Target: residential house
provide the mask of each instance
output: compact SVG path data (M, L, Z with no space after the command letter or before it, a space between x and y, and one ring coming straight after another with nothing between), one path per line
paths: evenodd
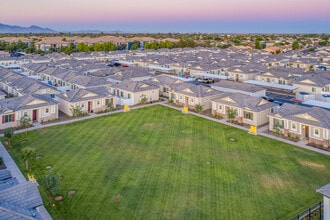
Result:
M232 110L236 111L236 115L235 119L240 123L243 123L249 125L255 126L259 126L264 125L268 123L268 115L276 111L276 105L268 101L261 98L250 96L245 94L237 93L223 93L218 97L212 100L212 115L220 116L224 118L228 118L228 111Z
M153 77L149 80L149 84L151 84L159 87L159 92L160 96L166 97L168 98L171 96L169 96L171 88L175 86L176 85L184 83L185 82L181 80L176 77L173 77L165 75L158 75L160 76Z
M146 103L156 101L160 100L159 99L159 87L156 86L151 84L146 81L141 81L125 80L123 81L118 83L111 86L111 90L112 94L117 96L117 104L122 105L128 105L130 106L142 103Z
M301 80L296 81L292 84L297 87L298 87L296 95L296 99L303 101L316 100L324 102L330 102L330 77L328 73L324 72L317 72L319 73L312 74L308 76L303 77Z
M195 109L197 105L202 105L204 111L205 110L211 109L212 103L211 105L211 100L216 97L222 93L212 88L201 85L196 85L189 83L184 83L174 86L170 91L170 97L177 105L181 105L185 106L189 108Z
M280 133L287 137L295 137L301 140L306 140L311 143L319 144L325 147L330 146L330 111L321 108L315 107L312 108L303 106L284 103L276 113L269 115L269 130Z
M1 119L0 130L10 127L16 127L20 126L20 121L23 116L30 118L31 123L36 122L43 122L58 119L58 102L54 100L48 95L30 94L32 95L28 95L0 100L0 115Z
M238 92L247 95L257 97L265 96L266 94L266 89L260 86L252 85L239 82L230 81L226 80L222 80L219 82L217 82L211 85L211 88L217 90L221 92L225 92L236 93Z
M7 72L2 69L0 69L0 89L4 91L4 92L13 96L21 96L30 94L34 93L39 94L57 94L58 92L55 88L51 87L51 86L34 79L31 78L27 76L22 75L12 71L13 70L7 71Z
M104 87L97 87L95 88L83 89L71 90L64 93L60 94L56 97L59 103L60 103L59 110L69 116L73 116L72 110L76 108L85 113L95 113L104 111L108 108L115 107L116 105L116 98Z

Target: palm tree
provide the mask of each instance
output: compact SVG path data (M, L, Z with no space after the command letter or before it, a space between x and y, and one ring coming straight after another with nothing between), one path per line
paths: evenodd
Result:
M26 170L29 170L29 162L30 160L35 158L36 156L35 150L31 148L23 148L21 152L22 154L21 156L22 158L25 162L25 166Z

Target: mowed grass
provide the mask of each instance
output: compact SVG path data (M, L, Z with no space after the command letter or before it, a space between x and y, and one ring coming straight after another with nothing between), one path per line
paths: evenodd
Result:
M56 202L54 207L48 206L47 197L41 187L45 205L54 219L263 219L287 219L295 215L299 211L321 200L321 196L314 191L330 181L330 162L329 157L259 136L253 136L244 131L223 125L161 106L153 106L124 113L120 113L70 124L52 127L15 135L12 141L14 146L9 150L22 170L25 164L19 157L19 149L25 147L33 147L39 155L43 155L31 172L41 181L41 177L47 172L46 166L51 165L55 171L62 175L62 189L63 201ZM76 190L76 194L70 196L66 193L71 190ZM114 202L115 197L120 197L120 202Z

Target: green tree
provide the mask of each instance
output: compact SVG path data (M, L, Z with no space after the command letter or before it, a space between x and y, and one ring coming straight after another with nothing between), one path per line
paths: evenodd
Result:
M140 42L136 41L134 41L131 45L130 50L137 50L140 46Z
M25 51L27 53L35 53L36 49L35 48L35 44L33 43L31 43Z
M229 122L232 122L230 123L234 122L238 114L237 111L237 109L229 108L227 111L227 116L229 120Z
M140 104L145 104L148 100L146 96L147 95L142 94L140 97L141 99L140 100Z
M198 113L201 113L202 112L204 108L203 105L199 104L196 104L195 109Z
M324 41L320 41L319 44L321 46L326 46L330 43L326 40Z
M294 41L292 44L292 49L295 50L299 49L300 47L300 46L298 41Z
M11 140L14 134L14 130L11 128L6 128L4 131L4 137L6 137L8 142L8 145L10 148L11 144Z
M50 171L48 174L44 175L42 180L41 183L42 186L48 194L49 199L49 203L50 205L52 201L52 197L57 195L60 193L61 189L61 176L53 171L54 170L50 170Z
M260 40L257 38L255 41L255 49L256 49L260 50L261 48Z
M165 43L165 48L170 49L174 48L174 43L168 40L166 40Z
M21 149L21 158L24 160L25 164L25 169L28 170L29 170L29 161L30 161L36 158L36 154L34 149L30 148L26 148L28 147Z
M28 128L30 124L31 120L29 116L25 115L26 116L22 116L20 120L20 126L23 128Z
M73 117L80 117L84 115L84 112L82 110L82 106L79 105L75 106L71 105L70 111L71 111Z
M77 48L78 52L89 52L90 50L87 44L82 42L77 44Z

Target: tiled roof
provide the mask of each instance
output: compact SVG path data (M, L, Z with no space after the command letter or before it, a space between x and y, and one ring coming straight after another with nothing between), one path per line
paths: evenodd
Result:
M286 119L299 122L324 128L329 129L330 129L330 111L321 108L315 107L311 107L313 108L303 106L284 103L278 111L277 114ZM300 116L306 116L304 117L298 117Z
M217 82L212 85L212 88L219 88L219 90L220 92L222 87L223 88L233 89L237 90L237 92L241 91L254 93L257 92L265 90L264 88L259 86L246 84L244 83L237 82L225 80L221 80L220 82Z
M261 98L251 96L239 93L224 93L215 99L213 99L213 102L219 103L226 104L230 106L238 107L244 109L248 109L255 112L259 112L268 109L275 107L276 105Z
M9 203L15 206L17 206L26 209L31 209L43 205L42 200L37 187L37 184L32 182L25 182L7 189L0 191L0 203Z
M119 89L126 91L133 92L139 92L153 90L158 90L158 87L153 85L151 85L146 82L142 81L143 82L138 82L131 80L126 80L117 84L114 84L113 87Z
M42 107L46 106L57 105L58 103L49 96L48 95L30 94L32 95L28 95L17 97L5 99L0 100L0 114L2 114L8 110L15 111L13 112L26 109L33 109ZM31 103L36 100L42 100L43 102L44 103L28 104Z
M103 87L97 87L95 88L85 89L71 90L63 94L59 94L58 97L69 102L77 102L82 101L91 100L108 97L110 96L110 92L106 89ZM85 95L89 94L91 93L94 95L92 96L87 96Z
M330 198L330 183L326 185L315 191L317 192L324 196L327 196L325 197Z

